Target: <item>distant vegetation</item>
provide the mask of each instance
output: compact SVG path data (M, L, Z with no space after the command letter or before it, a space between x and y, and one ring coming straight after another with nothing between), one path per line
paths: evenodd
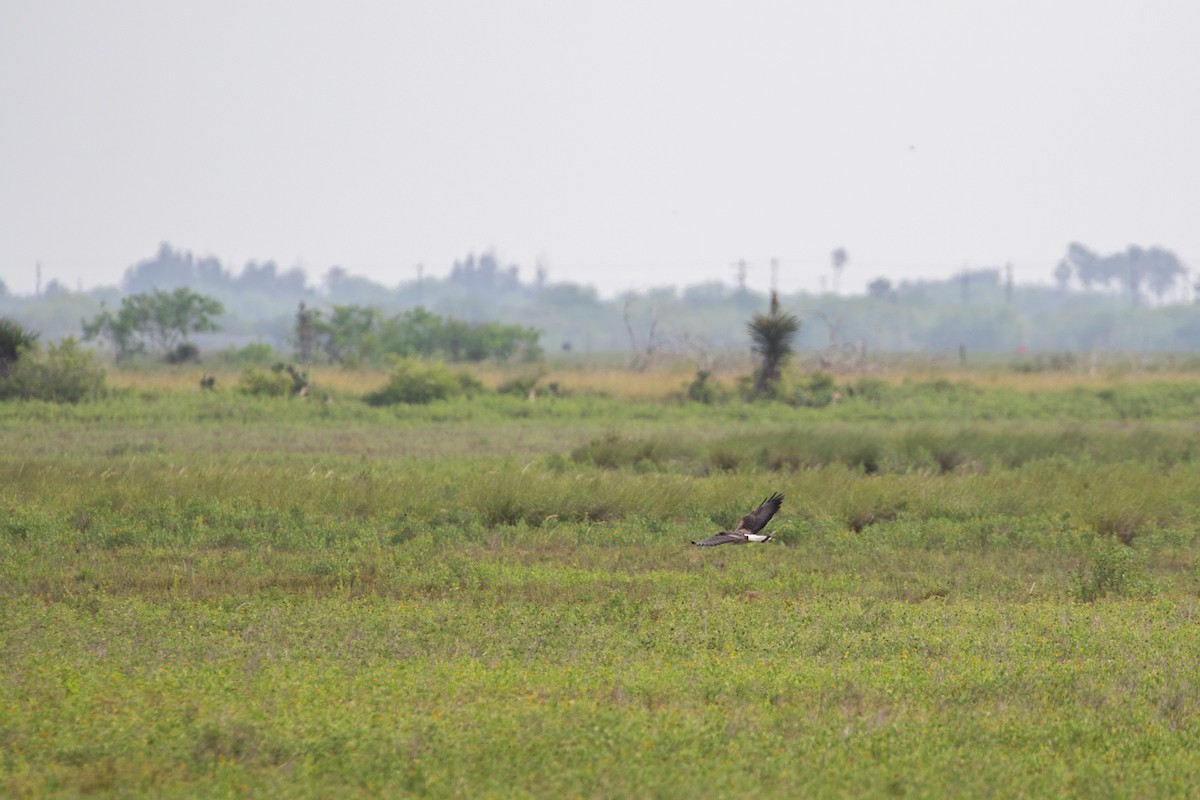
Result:
M302 331L311 327L314 345L318 355L333 363L351 366L382 363L386 356L440 358L453 362L503 361L515 357L529 362L541 357L540 334L533 328L497 323L471 323L434 314L422 308L413 309L388 317L374 307L334 305L329 313L300 311L297 330Z
M84 340L100 339L107 342L114 348L118 362L151 351L155 356L171 363L180 363L196 359L199 351L190 341L190 336L219 329L215 321L224 311L222 303L184 287L168 291L157 289L124 297L119 308L115 313L106 309L94 318L83 323Z
M769 298L744 286L712 282L690 286L640 289L605 300L591 287L555 281L541 266L530 276L491 253L467 256L441 278L416 273L389 286L332 267L312 286L301 271L253 261L236 274L228 266L164 244L153 257L128 267L120 286L80 293L53 282L37 297L23 297L0 291L0 312L54 339L83 334L82 324L135 297L187 289L221 304L220 332L198 333L194 342L205 351L263 342L284 353L296 350L296 311L304 302L322 339L315 355L333 360L370 361L386 355L429 355L432 350L450 361L536 356L539 350L574 353L625 352L644 367L663 355L686 355L705 362L722 353L747 353L746 320L768 308ZM832 362L853 352L927 352L949 354L1027 350L1038 352L1188 351L1200 347L1200 308L1192 303L1185 264L1164 247L1134 247L1104 255L1072 242L1058 265L1045 265L1042 285L1017 284L1008 265L966 270L953 279L894 282L883 276L871 281L866 295L800 293L780 296L781 309L802 323L794 343L796 350L827 353ZM345 350L338 338L352 326L371 329L373 342L365 348ZM852 263L842 247L829 260L835 286ZM111 338L113 349L122 353L120 338Z

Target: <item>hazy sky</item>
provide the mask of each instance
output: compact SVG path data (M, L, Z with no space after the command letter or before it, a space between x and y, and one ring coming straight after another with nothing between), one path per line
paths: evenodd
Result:
M33 291L36 262L70 288L116 283L127 265L153 255L162 240L239 269L249 259L303 267L315 281L333 264L391 285L414 278L416 263L438 276L467 253L491 249L529 276L540 259L552 279L592 283L606 291L734 278L733 262L747 259L751 286L766 288L771 257L779 258L781 289L817 288L835 246L849 251L843 290L856 290L875 277L935 276L1013 261L1018 282L1045 281L1072 239L1106 252L1134 243L1172 248L1195 270L1200 264L1200 2L1147 0L714 2L692 0L456 2L0 0L0 276L12 291Z

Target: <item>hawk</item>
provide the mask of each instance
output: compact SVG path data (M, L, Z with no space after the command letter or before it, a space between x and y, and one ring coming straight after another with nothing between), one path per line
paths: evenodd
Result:
M783 499L782 495L776 492L765 500L752 512L742 517L735 531L722 531L706 539L691 542L697 546L715 546L725 544L759 543L769 541L772 536L759 533L779 510Z

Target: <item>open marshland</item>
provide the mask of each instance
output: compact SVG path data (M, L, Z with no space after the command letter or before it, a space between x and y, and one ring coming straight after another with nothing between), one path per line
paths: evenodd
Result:
M689 372L562 369L540 377L559 386L557 397L479 395L419 406L369 407L360 400L387 376L318 372L308 400L245 396L233 390L237 375L219 376L217 392L197 392L193 372L112 373L110 397L76 406L0 403L0 795L17 797L128 796L796 797L855 796L1186 796L1200 783L1200 381L1190 374L1061 375L927 370L836 380L836 400L808 406L685 401ZM773 490L787 496L768 545L693 549L687 542L731 525ZM488 387L507 376L479 374Z

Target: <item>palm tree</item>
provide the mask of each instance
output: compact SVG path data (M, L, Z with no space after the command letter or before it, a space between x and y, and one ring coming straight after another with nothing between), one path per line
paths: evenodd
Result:
M752 350L761 360L760 368L755 380L753 396L757 397L768 390L780 379L782 368L792 353L792 342L800 327L800 322L795 315L782 312L779 303L777 293L772 292L769 314L756 314L747 325L753 343Z
M15 321L7 318L0 318L0 379L8 376L12 367L27 348L31 347L38 338L39 333L27 329Z
M834 294L838 294L840 285L840 279L845 266L849 259L847 251L844 247L838 247L831 252L831 263L834 273Z

